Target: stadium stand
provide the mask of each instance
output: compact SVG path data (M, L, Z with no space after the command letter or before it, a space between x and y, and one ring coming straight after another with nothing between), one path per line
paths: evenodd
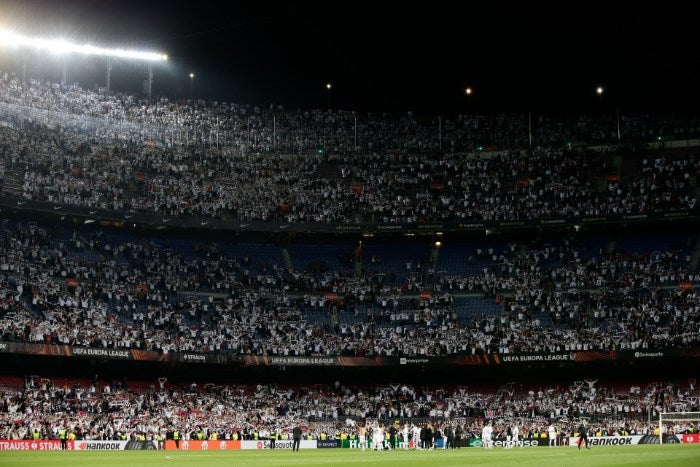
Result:
M700 335L697 208L699 161L694 147L675 149L649 147L648 141L696 138L700 128L696 119L624 116L619 141L606 120L584 116L572 122L538 117L534 129L536 145L529 148L526 121L519 115L459 116L446 120L439 138L433 121L410 115L360 115L339 111L294 112L234 104L160 99L150 102L125 94L104 95L86 89L35 80L25 84L7 73L0 80L0 168L3 198L0 238L0 348L8 357L0 371L0 439L25 439L37 428L49 440L63 424L81 439L122 439L181 430L194 440L201 429L222 439L264 439L271 430L286 432L299 423L315 437L341 430L351 432L366 419L435 426L460 425L466 433L479 433L485 420L494 421L499 431L520 424L526 437L544 432L553 419L563 432L572 432L582 416L593 421L596 433L653 433L649 421L661 411L697 411L698 391L686 364L697 359ZM581 361L594 355L621 365L633 358L677 358L656 381L598 383L599 367ZM383 225L385 235L365 235L358 229L325 237L284 232L289 225L350 227L363 221ZM505 364L544 356L557 358L550 364L580 365L582 375L543 384L551 366L526 366L514 372ZM168 229L168 222L195 218L197 228L213 222L237 222L238 230ZM467 236L441 227L452 222L479 224L479 235ZM330 381L352 365L379 367L348 372L359 381ZM603 218L602 227L589 233L574 221ZM402 237L403 225L426 226L424 236ZM245 224L279 222L238 238ZM348 362L341 370L330 365L321 377L315 364ZM63 213L68 206L84 209L96 218ZM538 228L522 233L508 228L531 222ZM535 380L502 381L535 370ZM19 361L30 366L23 379L14 373ZM484 223L499 223L503 228L493 237ZM698 426L677 424L668 428L679 433ZM67 365L52 368L38 354ZM153 362L117 361L145 355ZM477 363L485 368L468 372L461 369ZM671 222L654 225L653 215ZM155 380L153 371L169 374Z

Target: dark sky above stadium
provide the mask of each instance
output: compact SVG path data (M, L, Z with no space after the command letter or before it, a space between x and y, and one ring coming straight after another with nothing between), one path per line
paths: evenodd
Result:
M473 112L525 111L578 113L597 110L601 104L594 91L599 84L606 88L601 103L607 108L640 111L695 111L700 103L700 28L689 6L665 4L645 6L638 2L483 2L436 1L432 2L329 1L31 0L0 0L0 22L32 35L54 35L61 31L74 41L162 50L171 56L167 67L157 70L153 92L188 97L190 90L189 72L194 72L193 93L198 97L264 105L281 104L288 108L325 108L329 104L334 108L362 111L414 111L433 114L466 112L470 104L463 91L468 85L475 89L470 102ZM92 59L73 59L69 79L97 84L104 74ZM142 79L142 69L133 64L116 64L112 86L125 88ZM330 96L324 85L332 82Z

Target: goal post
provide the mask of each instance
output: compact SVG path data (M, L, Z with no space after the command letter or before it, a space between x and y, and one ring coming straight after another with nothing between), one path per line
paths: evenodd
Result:
M661 412L659 415L659 443L663 445L664 423L671 422L696 422L700 421L700 412Z

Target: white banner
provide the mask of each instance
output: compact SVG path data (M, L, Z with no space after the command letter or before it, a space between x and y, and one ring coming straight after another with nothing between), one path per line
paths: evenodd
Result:
M632 445L640 444L639 442L643 436L641 435L631 435L627 436L615 436L595 437L589 436L588 441L590 446L609 446ZM579 437L569 437L569 446L576 447Z
M267 440L243 440L241 443L241 449L245 449L250 450L257 449L257 450L270 448L270 442ZM275 449L287 449L291 450L293 445L293 440L275 440ZM317 444L316 440L301 440L300 445L300 449L317 449Z
M74 449L82 451L87 450L125 450L128 441L100 441L76 440L74 443Z
M649 444L659 444L659 439L658 435L631 435L627 436L615 436L593 437L589 436L588 439L590 446L617 446L626 445ZM681 440L678 435L670 434L665 434L663 440L664 444L674 444L681 443ZM569 446L575 446L579 439L578 437L569 437Z
M157 450L157 443L154 441L142 441L136 440L126 441L114 440L116 441L80 440L76 440L74 443L74 449L83 451L88 450Z

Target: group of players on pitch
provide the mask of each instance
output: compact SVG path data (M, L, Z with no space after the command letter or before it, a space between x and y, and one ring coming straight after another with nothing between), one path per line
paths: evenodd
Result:
M524 443L520 443L519 433L519 429L516 424L512 426L508 425L504 431L506 440L504 444L506 449L512 448L516 446L522 447ZM482 445L485 449L492 449L494 446L494 431L492 422L488 422L482 429L481 437ZM587 422L584 418L578 428L577 431L579 438L576 443L579 451L584 444L586 449L590 449L588 438L588 427ZM551 423L547 430L547 438L549 441L549 447L556 447L561 443L559 435L555 426Z
M427 424L420 427L413 424L407 424L402 427L397 423L385 426L375 421L360 427L358 439L359 443L358 447L363 451L367 449L378 450L409 449L428 450L437 448L437 443L434 442L432 424ZM508 449L518 446L523 447L517 425L508 425L499 435L506 440L501 445ZM456 433L449 427L444 433L442 449L458 449L462 447L461 429ZM483 426L481 434L481 444L486 450L494 447L495 436L493 422L488 422ZM583 445L589 450L587 422L584 418L576 431L579 438L576 443L579 451ZM555 447L561 444L562 438L553 423L547 428L547 435L549 447Z

